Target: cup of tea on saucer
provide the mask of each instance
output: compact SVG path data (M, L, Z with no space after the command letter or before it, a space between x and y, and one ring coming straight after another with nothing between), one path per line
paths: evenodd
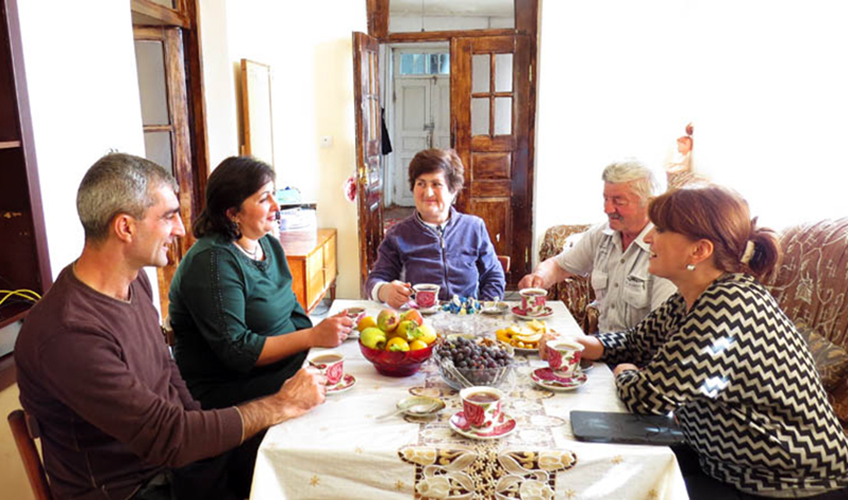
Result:
M345 310L345 315L352 320L355 327L365 314L366 312L364 307L350 307Z
M312 353L308 356L307 360L310 366L317 368L327 379L327 385L332 387L341 381L344 375L344 370L343 366L344 360L344 356L341 352L335 351L321 351L323 352Z
M580 370L580 362L584 348L583 344L573 340L559 338L546 341L547 359L550 367L557 375L565 377L573 377L579 374Z
M501 391L495 388L486 386L473 386L461 390L459 394L463 404L463 410L466 420L473 429L479 431L487 431L491 429L498 420L501 414L502 408L502 404L505 394Z
M546 303L547 291L541 288L527 288L519 291L519 295L521 296L521 308L526 316L538 316L543 315L546 311Z
M412 287L413 291L412 296L417 306L422 309L428 309L433 307L438 304L438 297L440 286L436 284L417 284Z

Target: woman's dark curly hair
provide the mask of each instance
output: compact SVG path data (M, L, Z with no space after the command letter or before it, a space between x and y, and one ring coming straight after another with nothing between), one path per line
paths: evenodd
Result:
M226 213L233 208L239 211L244 201L259 190L266 184L275 180L275 173L269 165L255 158L246 156L226 158L214 169L207 182L205 197L205 207L194 223L192 229L193 235L198 238L210 233L217 233L233 240L240 238L241 234L238 227Z

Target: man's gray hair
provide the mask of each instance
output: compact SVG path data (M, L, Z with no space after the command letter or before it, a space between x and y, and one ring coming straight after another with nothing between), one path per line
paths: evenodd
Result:
M622 183L634 181L632 184L633 191L639 196L643 204L646 204L651 198L660 194L664 191L664 187L655 174L653 170L639 160L627 158L623 160L614 162L608 165L603 171L602 178L605 182L612 183Z
M164 185L170 187L177 193L178 186L175 180L164 168L149 160L128 154L118 153L110 153L97 161L86 173L79 187L77 195L77 208L80 220L83 226L86 240L101 241L109 235L109 227L114 217L122 213L127 214L137 219L143 219L147 209L157 202L155 190Z

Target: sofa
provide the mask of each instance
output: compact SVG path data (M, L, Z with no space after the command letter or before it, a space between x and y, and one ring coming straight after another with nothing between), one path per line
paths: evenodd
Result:
M848 433L848 326L848 217L836 220L826 220L792 226L784 230L779 236L784 254L781 264L763 282L773 295L784 312L793 320L808 343L831 403ZM575 277L557 285L549 290L549 300L562 300L586 333L597 330L597 311L588 305L595 299L588 277ZM562 225L551 227L546 231L540 251L540 259L544 260L557 254L565 246L572 245L575 235L587 229L587 225Z

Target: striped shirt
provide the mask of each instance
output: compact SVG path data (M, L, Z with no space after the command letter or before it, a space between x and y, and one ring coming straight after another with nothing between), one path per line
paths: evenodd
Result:
M745 492L774 497L805 496L848 487L848 441L830 405L805 342L765 288L747 274L728 274L715 281L699 297L687 313L684 298L677 293L638 325L625 332L598 335L604 349L603 361L613 364L627 362L635 364L642 369L623 371L616 379L619 395L631 412L663 414L674 411L689 445L698 453L702 469L712 477L731 484Z

